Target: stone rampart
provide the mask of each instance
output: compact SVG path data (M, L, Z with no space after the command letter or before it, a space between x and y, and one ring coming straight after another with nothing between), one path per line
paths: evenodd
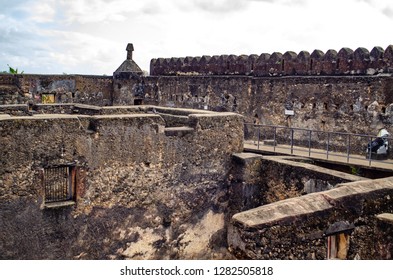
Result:
M247 122L253 123L255 116L263 124L327 131L334 131L375 135L381 127L386 127L389 131L393 131L393 77L380 75L374 76L313 76L263 77L229 76L154 76L144 78L144 104L148 104L172 107L181 107L233 112L243 114ZM284 110L288 107L293 110L293 115L287 115Z
M27 108L13 108L0 117L0 245L1 259L192 259L231 258L226 248L226 224L228 217L226 211L228 197L226 175L231 165L231 154L243 150L243 119L239 114L188 110L177 110L151 106L103 107L70 104L57 106L44 105L31 115L21 115ZM59 187L49 173L60 166L70 168L70 182L74 182L72 199L53 203L46 200L57 190L51 186ZM189 119L175 127L168 127L165 119L162 115Z
M302 51L298 54L292 51L288 51L283 54L279 52L275 52L271 54L263 53L260 55L230 55L175 58L164 58L152 59L150 63L150 75L155 76L194 75L247 75L259 77L260 76L288 76L297 75L301 76L318 75L372 75L380 73L393 73L393 44L384 49L380 47L375 47L370 51L364 48L360 47L355 50L348 48L343 48L337 52L331 49L325 53L320 50L314 50L311 54L306 51Z
M111 76L68 75L44 75L22 74L15 75L7 74L0 74L0 104L17 104L30 103L34 104L39 103L80 103L103 106L112 104L112 94L113 88Z
M393 226L392 222L381 221L378 217L384 213L392 213L393 207L391 200L393 193L393 178L389 178L348 183L342 184L333 189L300 197L296 197L280 201L239 213L233 216L228 235L229 247L239 258L262 259L324 259L328 258L349 259L391 259L393 252L392 240Z
M339 51L330 50L325 53L316 49L311 54L303 50L298 54L292 52L242 56L218 56L194 58L190 57L179 59L158 59L161 66L175 65L184 75L167 76L163 75L149 76L135 75L131 72L119 72L112 77L65 75L0 75L0 104L29 104L37 105L48 101L59 103L81 103L95 105L138 105L145 104L170 107L202 109L240 113L245 116L245 120L252 123L255 118L265 124L304 128L315 130L348 132L374 135L383 127L393 131L393 78L390 70L393 51L391 45L384 50L380 47L375 47L369 52L362 47L353 51L345 47ZM358 72L353 69L365 68L367 63L367 72ZM290 115L284 114L287 107L294 112ZM287 71L289 75L281 75L283 69L293 69ZM229 73L252 73L249 75L234 75ZM370 69L377 70L373 76ZM231 71L223 70L225 65ZM201 74L202 72L215 74Z

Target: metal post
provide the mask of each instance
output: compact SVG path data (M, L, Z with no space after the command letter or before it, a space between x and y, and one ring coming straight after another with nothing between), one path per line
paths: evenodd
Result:
M309 157L311 157L311 138L312 132L313 131L309 130Z
M273 149L275 153L276 150L276 132L277 128L275 125L274 130L274 134L273 145Z
M293 154L293 140L294 136L293 138L294 134L294 131L292 127L291 130L291 154Z
M329 155L329 150L330 138L330 134L328 131L327 140L327 152L326 150L327 160Z
M371 158L372 148L371 150L372 137L370 137L369 148L370 146L369 153L369 166L371 166Z
M350 134L348 134L347 137L347 163L349 163L350 153L350 142L351 144L350 139Z

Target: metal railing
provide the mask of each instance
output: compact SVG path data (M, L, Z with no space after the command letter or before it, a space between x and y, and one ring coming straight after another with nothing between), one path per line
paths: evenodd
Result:
M318 154L325 155L327 160L333 156L346 158L346 162L349 163L351 159L367 159L370 167L372 161L382 161L385 163L393 164L393 162L383 160L373 159L371 150L366 154L368 144L371 145L371 143L377 136L373 135L326 131L270 125L258 125L251 123L245 123L245 140L253 140L259 150L261 145L274 147L272 149L274 153L278 149L287 149L292 156L297 151L303 152L303 156L308 153L308 157ZM392 138L386 138L393 143Z

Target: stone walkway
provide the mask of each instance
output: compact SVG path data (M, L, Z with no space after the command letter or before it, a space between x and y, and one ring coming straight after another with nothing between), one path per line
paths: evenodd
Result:
M365 155L360 155L350 154L349 159L346 154L342 153L331 153L327 154L325 150L313 149L309 150L308 148L302 147L294 146L292 150L290 145L281 145L279 144L275 146L271 145L267 145L260 142L259 146L252 141L248 141L246 140L244 144L244 151L247 152L263 153L287 155L292 155L309 158L316 159L322 161L333 163L351 165L355 165L361 167L390 171L393 171L393 160L372 160L366 159Z

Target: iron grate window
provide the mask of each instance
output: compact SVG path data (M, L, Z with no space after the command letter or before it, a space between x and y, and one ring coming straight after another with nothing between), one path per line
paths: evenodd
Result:
M58 202L73 200L73 196L75 179L75 166L61 166L45 168L44 171L44 177L45 199L45 203Z

